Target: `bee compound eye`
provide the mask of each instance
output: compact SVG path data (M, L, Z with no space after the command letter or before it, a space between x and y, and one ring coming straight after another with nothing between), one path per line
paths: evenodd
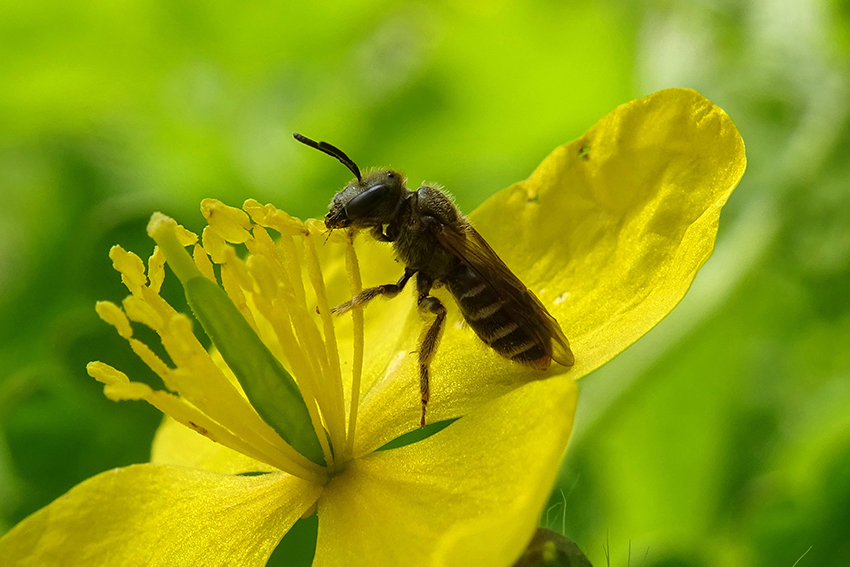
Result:
M370 188L351 199L345 206L345 210L349 219L369 217L372 213L374 208L380 204L389 194L390 190L389 186L383 184L379 184Z

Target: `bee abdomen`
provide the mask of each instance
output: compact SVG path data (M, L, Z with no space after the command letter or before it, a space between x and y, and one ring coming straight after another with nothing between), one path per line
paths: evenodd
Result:
M446 279L447 286L454 297L465 320L483 342L492 348L499 354L514 361L545 369L551 361L551 340L543 343L528 328L528 321L520 319L515 315L517 308L522 309L523 305L515 305L516 301L502 296L467 266L459 264Z

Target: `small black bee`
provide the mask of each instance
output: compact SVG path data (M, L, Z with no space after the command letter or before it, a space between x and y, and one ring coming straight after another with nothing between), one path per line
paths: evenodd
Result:
M559 325L538 299L511 271L444 193L436 186L422 185L415 192L405 187L405 178L401 173L387 170L370 173L364 178L356 164L341 150L325 142L317 142L296 133L294 139L338 159L357 177L335 195L325 218L325 226L330 230L340 228L370 229L373 237L380 241L392 243L398 257L405 265L404 273L397 282L366 289L332 310L338 315L380 296L395 297L416 273L418 309L423 313L434 315L434 320L423 329L418 350L422 410L420 424L424 427L427 404L429 400L429 366L440 340L447 312L441 301L429 294L433 286L445 285L455 299L465 320L481 340L502 356L542 371L548 368L552 360L564 366L572 366L575 358Z

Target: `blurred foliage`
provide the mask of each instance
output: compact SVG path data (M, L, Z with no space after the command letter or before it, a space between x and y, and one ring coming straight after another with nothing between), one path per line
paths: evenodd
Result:
M291 140L293 130L340 146L362 166L390 165L406 171L413 184L425 179L445 184L467 212L495 191L526 177L551 149L576 137L620 103L668 86L694 87L733 116L748 146L749 170L724 213L716 252L676 311L632 349L584 381L577 430L542 525L568 534L595 564L627 565L628 548L648 566L790 566L811 547L799 566L850 565L850 178L850 4L845 0L732 0L559 2L554 0L425 2L366 1L311 4L260 2L237 6L181 0L69 3L9 1L0 3L0 507L0 533L89 476L113 467L145 461L160 414L143 403L110 403L83 368L88 360L102 359L136 378L157 382L114 332L94 316L94 301L125 296L106 253L116 243L145 256L153 249L143 230L151 211L162 210L195 230L202 225L197 203L207 195L237 205L249 197L271 202L300 217L321 216L332 194L349 178L344 168ZM317 526L315 516L298 523L272 558L278 564L309 564Z

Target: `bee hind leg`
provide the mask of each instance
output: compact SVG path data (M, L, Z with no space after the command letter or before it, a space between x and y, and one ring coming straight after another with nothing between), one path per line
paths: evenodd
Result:
M373 299L380 296L385 296L391 298L396 296L405 286L408 280L413 276L416 271L409 268L406 268L404 273L396 284L386 284L366 289L359 293L350 300L343 303L333 308L331 312L337 315L345 313L355 307L359 307L364 305Z
M420 385L421 407L420 427L424 427L425 423L426 410L430 397L430 384L429 367L440 340L444 328L447 311L441 301L435 297L429 295L430 289L433 282L428 278L423 278L421 272L416 282L419 292L418 307L421 312L427 312L436 316L432 323L425 327L421 336L418 353L420 372Z

